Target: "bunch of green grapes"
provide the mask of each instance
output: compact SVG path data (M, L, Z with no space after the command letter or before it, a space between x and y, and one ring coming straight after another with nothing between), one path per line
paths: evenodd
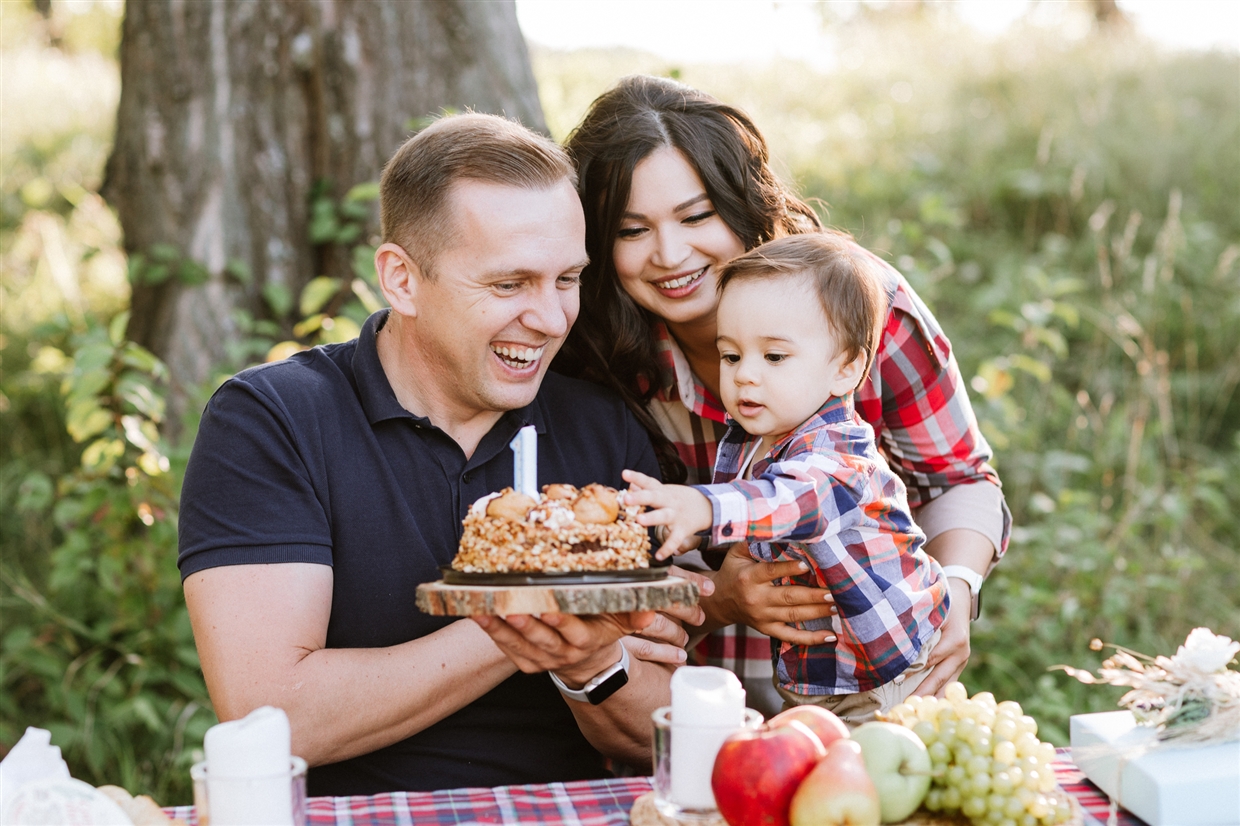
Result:
M890 710L882 719L909 727L926 745L932 761L932 785L924 803L928 810L963 814L978 826L1052 826L1072 821L1072 801L1058 788L1051 764L1055 757L1054 745L1038 740L1036 722L1014 701L997 702L990 692L980 692L969 699L965 685L955 681L946 688L944 699L914 696Z

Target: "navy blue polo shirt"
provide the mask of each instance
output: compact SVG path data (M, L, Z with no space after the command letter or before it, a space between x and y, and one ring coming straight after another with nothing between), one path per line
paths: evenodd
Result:
M183 578L207 568L235 564L305 562L332 565L334 584L326 646L336 648L388 647L430 634L455 620L422 614L413 603L416 585L441 578L438 570L455 556L466 511L476 499L513 483L513 453L507 446L519 428L531 423L537 428L539 483L602 484L622 488L621 470L629 467L657 477L658 467L647 434L615 395L597 386L548 372L532 404L504 414L467 460L458 444L429 420L411 414L399 404L380 364L374 338L388 316L384 310L368 318L358 339L300 353L286 360L245 370L224 384L206 406L184 480L179 521L179 567ZM547 675L516 674L467 707L407 739L370 754L310 770L310 795L351 795L574 780L605 776L602 758L582 736L570 711Z

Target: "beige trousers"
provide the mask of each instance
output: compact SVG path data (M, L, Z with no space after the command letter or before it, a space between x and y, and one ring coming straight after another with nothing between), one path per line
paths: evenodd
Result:
M937 630L922 648L917 659L902 673L890 682L865 692L837 695L807 695L794 693L786 690L776 684L775 688L784 701L784 710L800 705L817 705L833 712L852 728L876 719L876 713L888 711L909 697L925 679L928 674L927 663L929 656L941 637L941 630Z

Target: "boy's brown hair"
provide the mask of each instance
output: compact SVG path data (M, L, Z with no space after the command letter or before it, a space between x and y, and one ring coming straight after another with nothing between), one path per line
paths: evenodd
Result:
M432 277L434 260L454 239L455 230L448 200L452 185L463 179L530 189L547 189L564 181L576 188L576 172L566 152L551 140L509 119L489 114L465 113L445 116L406 141L385 165L380 183L380 208L383 241L399 244L414 258L428 277Z
M864 353L866 358L861 380L868 376L875 358L888 310L887 298L878 269L868 255L843 234L825 231L788 236L765 243L730 261L720 269L719 294L723 294L728 285L737 281L797 277L808 279L819 298L822 310L849 362Z

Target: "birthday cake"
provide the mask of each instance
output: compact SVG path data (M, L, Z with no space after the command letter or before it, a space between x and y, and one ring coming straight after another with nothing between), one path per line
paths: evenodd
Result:
M640 507L624 503L622 494L610 487L592 483L581 489L565 484L546 485L537 499L509 488L475 501L464 521L464 530L452 569L468 573L506 573L529 572L557 573L630 570L649 567L650 544L646 529L635 521Z

